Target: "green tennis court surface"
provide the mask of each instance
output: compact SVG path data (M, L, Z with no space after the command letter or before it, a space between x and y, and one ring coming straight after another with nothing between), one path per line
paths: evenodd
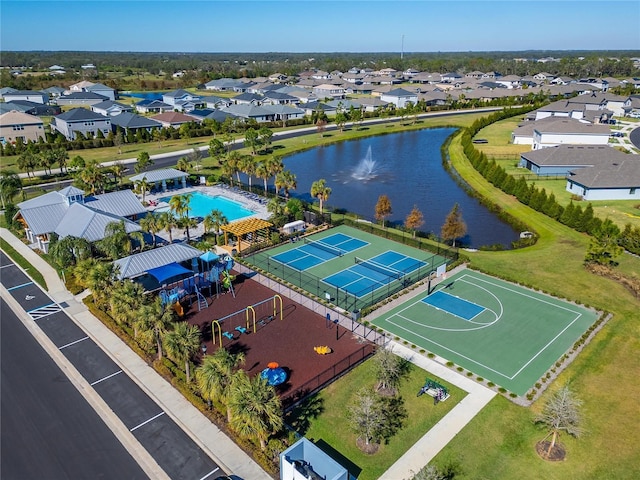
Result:
M427 277L441 265L451 261L442 255L419 249L343 225L306 237L301 241L284 244L269 250L244 256L246 261L350 312L363 309L395 294L409 285Z
M440 283L429 296L424 292L372 321L377 325L419 347L434 353L461 366L477 375L520 395L524 395L547 370L565 353L596 319L596 312L471 270L464 270Z

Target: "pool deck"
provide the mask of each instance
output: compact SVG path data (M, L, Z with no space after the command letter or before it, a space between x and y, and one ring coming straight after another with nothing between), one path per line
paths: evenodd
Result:
M179 195L197 192L213 196L223 196L240 204L255 213L243 218L258 218L266 220L270 217L270 213L266 209L267 198L225 185L220 184L212 186L199 186L176 189L172 189L165 192L156 192L152 194L147 194L145 198L146 202L157 202L157 205L148 205L147 210L151 212L168 207L168 203L160 201L160 199L168 196ZM200 222L197 227L190 229L190 236L192 239L200 237L204 234L203 222ZM186 239L185 233L179 229L173 230L173 238L174 242ZM156 235L168 242L169 238L167 232L163 231ZM137 195L141 199L142 195Z

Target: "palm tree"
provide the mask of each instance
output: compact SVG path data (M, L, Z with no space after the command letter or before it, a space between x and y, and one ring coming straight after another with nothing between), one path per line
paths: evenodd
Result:
M111 172L114 178L114 182L119 186L122 182L122 178L126 169L126 167L120 162L115 162L111 167Z
M144 217L140 219L139 224L143 231L148 232L152 237L152 242L154 249L156 246L156 233L161 230L160 225L160 219L158 215L151 212Z
M105 179L102 169L98 163L94 160L87 162L86 166L79 172L79 178L82 183L90 187L90 191L93 195L99 190L103 190Z
M191 164L186 156L184 156L179 159L175 168L183 172L187 172L191 167Z
M227 170L230 172L231 178L235 173L237 182L240 183L240 179L239 175L240 171L240 167L242 160L242 155L239 151L235 150L230 152L227 156L225 163Z
M186 322L181 322L175 325L174 330L167 332L164 337L166 350L169 357L178 362L184 362L187 383L190 383L190 358L200 349L200 339L201 337L199 328L195 325L190 325Z
M38 164L38 157L31 152L27 150L20 154L17 161L18 169L26 171L28 177L35 172L34 171Z
M275 182L276 192L283 188L285 197L288 201L290 190L295 189L297 186L296 178L295 174L288 170L285 170L275 176Z
M163 229L161 230L166 230L169 235L169 242L173 243L172 233L173 229L178 228L178 222L175 216L169 211L165 211L160 214L158 218L158 228Z
M264 451L266 447L266 442L270 435L282 428L283 424L283 415L281 403L273 386L268 385L267 380L258 375L252 379L241 369L234 374L228 404L232 414L230 426L243 437L257 439Z
M188 241L190 241L190 228L197 228L198 223L197 219L192 217L185 216L178 219L178 226L184 229Z
M141 192L142 196L142 200L143 204L145 201L147 191L148 192L150 192L153 187L154 183L153 182L149 182L146 177L144 177L140 180L138 180L135 184L135 186L138 192Z
M137 318L136 312L140 307L143 300L144 287L139 283L126 280L124 281L116 282L113 286L109 295L109 305L110 313L113 319L120 324L131 326ZM134 336L137 336L137 332L134 330Z
M264 185L265 196L268 188L267 184L268 180L271 176L267 163L263 161L257 164L255 169L255 173L257 177L263 179Z
M73 274L76 282L82 286L91 290L95 302L98 307L102 306L106 304L113 284L115 273L115 268L113 262L105 262L99 261L93 258L89 258L79 262L74 269Z
M204 399L210 401L217 401L223 403L227 408L227 419L230 423L232 417L231 410L228 403L233 375L237 368L245 362L245 355L241 352L234 354L221 347L212 355L205 356L200 367L195 372L196 381L199 389Z
M172 197L169 202L170 210L172 212L178 217L188 216L190 199L192 195L190 194L185 194L183 195L176 195Z
M131 252L132 243L125 226L124 220L107 223L104 232L104 238L96 243L96 247L113 260L123 257Z
M169 332L174 320L174 311L170 308L164 308L160 297L156 297L152 302L146 303L139 308L136 313L136 321L134 325L138 333L144 338L148 338L155 342L158 358L159 362L163 356L163 349L162 344L165 334Z
M212 229L215 233L216 245L218 244L218 238L219 232L222 226L228 224L228 220L221 210L214 209L206 216L203 221L203 225L205 233Z
M321 179L312 183L310 194L314 197L319 199L320 203L320 213L322 216L323 210L323 202L327 201L332 191L332 189L327 186L325 179Z
M246 174L248 178L248 182L249 190L251 190L252 182L252 177L255 173L256 169L256 163L255 158L249 155L245 155L240 161L239 168L242 172Z
M22 181L19 175L15 172L11 170L4 170L0 172L0 197L3 210L6 208L6 204L10 203L15 195L22 190Z

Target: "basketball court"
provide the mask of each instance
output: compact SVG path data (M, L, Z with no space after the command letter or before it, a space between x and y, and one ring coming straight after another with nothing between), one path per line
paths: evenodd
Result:
M524 395L555 362L566 353L597 318L597 312L470 270L466 269L440 283L428 295L425 291L376 319L372 323L417 346L442 357L518 395Z

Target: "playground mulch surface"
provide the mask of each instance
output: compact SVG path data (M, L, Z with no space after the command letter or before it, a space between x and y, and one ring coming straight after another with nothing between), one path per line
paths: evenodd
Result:
M232 352L243 352L246 358L244 369L251 375L258 375L271 362L277 362L287 373L287 381L276 387L285 407L302 397L310 389L317 388L318 375L322 383L339 375L356 361L373 352L374 345L357 337L347 329L326 322L324 317L283 296L282 321L278 310L276 318L261 324L260 320L272 315L274 302L270 300L256 307L256 333L251 324L247 332L242 334L235 330L236 326L246 327L246 316L244 311L222 322L222 330L235 334L233 341L222 336L222 345ZM201 330L208 354L214 352L220 345L219 338L213 339L211 322L273 297L277 293L250 278L238 274L234 282L235 298L229 293L207 298L210 307L199 312L196 300L190 307L186 299L182 302L185 309L185 318L190 324L198 326ZM328 346L334 351L327 355L316 354L314 346ZM276 304L279 311L279 300Z

